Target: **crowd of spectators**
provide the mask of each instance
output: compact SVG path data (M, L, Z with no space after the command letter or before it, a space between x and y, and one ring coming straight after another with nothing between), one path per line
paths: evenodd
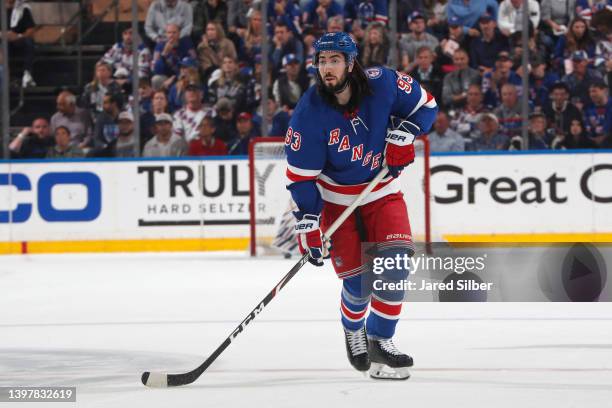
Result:
M254 0L153 0L146 17L143 40L138 49L138 67L133 67L131 27L123 30L120 41L111 47L96 65L94 76L78 96L66 90L57 95L57 112L49 119L39 118L21 132L9 147L14 157L128 157L136 155L134 147L138 139L142 156L164 156L245 155L251 138L261 135L263 122L267 123L266 135L283 136L296 103L307 88L315 82L316 69L313 65L313 41L326 31L348 31L360 46L359 62L365 67L385 65L411 75L435 96L441 108L430 136L433 151L523 150L521 131L524 121L529 121L529 149L612 148L612 0L399 0L397 38L389 31L388 0L269 0L266 21L262 19L261 4ZM12 49L29 54L27 31L32 22L18 20L28 15L24 0L8 0ZM269 89L262 89L262 41L269 41ZM139 118L133 117L132 70L138 69ZM521 98L524 92L528 93L530 117L522 117ZM262 120L261 99L264 92L269 96L266 122ZM529 27L522 27L524 3L529 1ZM528 46L529 65L521 66L523 46ZM528 30L528 44L522 44L522 30ZM140 134L134 135L134 121L139 120ZM523 77L528 76L529 89L523 89ZM14 17L18 6L22 14ZM267 36L261 35L264 23Z

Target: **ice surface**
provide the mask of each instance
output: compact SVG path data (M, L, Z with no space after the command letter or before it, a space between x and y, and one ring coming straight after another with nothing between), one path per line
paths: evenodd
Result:
M405 306L396 338L399 348L413 355L415 364L410 381L384 382L370 380L353 371L347 362L338 312L340 284L329 266L317 269L308 264L194 385L173 389L150 389L140 385L140 372L147 370L182 372L199 365L289 269L295 261L272 259L254 261L242 254L169 254L0 256L0 386L77 386L77 407L464 407L605 407L612 401L612 304L516 303L446 304L436 303L410 303ZM53 403L53 407L76 405Z

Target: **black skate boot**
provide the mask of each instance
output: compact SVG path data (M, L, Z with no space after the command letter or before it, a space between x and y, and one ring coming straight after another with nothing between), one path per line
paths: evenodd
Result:
M401 352L395 347L391 339L374 340L368 339L368 352L371 362L371 366L369 373L372 378L381 379L389 379L404 380L409 378L410 374L408 370L413 364L413 358Z
M365 327L353 332L344 328L345 340L348 358L350 363L356 370L364 372L368 371L370 368L370 360L368 354L368 344Z

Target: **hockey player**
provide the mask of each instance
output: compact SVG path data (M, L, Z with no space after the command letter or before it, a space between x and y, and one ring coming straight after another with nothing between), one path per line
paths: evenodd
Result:
M370 68L364 71L357 61L357 46L348 33L326 33L314 43L317 84L308 89L300 100L291 119L285 140L288 165L287 169L288 187L299 210L295 212L297 220L296 231L302 253L309 252L309 261L318 266L323 265L323 259L330 256L337 276L344 281L341 296L341 316L349 362L359 371L369 371L373 378L405 379L409 377L407 370L413 363L412 358L397 349L392 340L401 309L402 292L375 290L369 282L373 275L366 260L362 259L361 244L365 242L373 243L377 258L413 255L413 246L406 205L396 179L404 167L413 162L415 153L413 143L415 137L429 130L436 116L437 106L433 97L410 77L384 67ZM376 175L386 161L390 173L331 237L331 243L322 241L322 234ZM409 271L403 266L385 271L385 280L400 281L407 278ZM372 309L366 320L367 305ZM392 117L401 118L396 124Z

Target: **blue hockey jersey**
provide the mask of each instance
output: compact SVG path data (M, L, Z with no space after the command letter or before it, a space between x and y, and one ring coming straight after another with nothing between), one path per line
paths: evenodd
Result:
M366 68L373 94L364 98L355 114L350 117L333 108L320 97L315 85L308 89L298 103L289 124L285 139L285 147L288 165L286 174L289 180L288 188L301 213L319 214L325 201L342 205L350 205L367 184L380 170L384 159L385 139L391 116L408 120L420 129L419 134L428 132L435 119L438 108L434 98L411 77L383 67ZM388 175L363 202L364 204L399 191L399 184Z

